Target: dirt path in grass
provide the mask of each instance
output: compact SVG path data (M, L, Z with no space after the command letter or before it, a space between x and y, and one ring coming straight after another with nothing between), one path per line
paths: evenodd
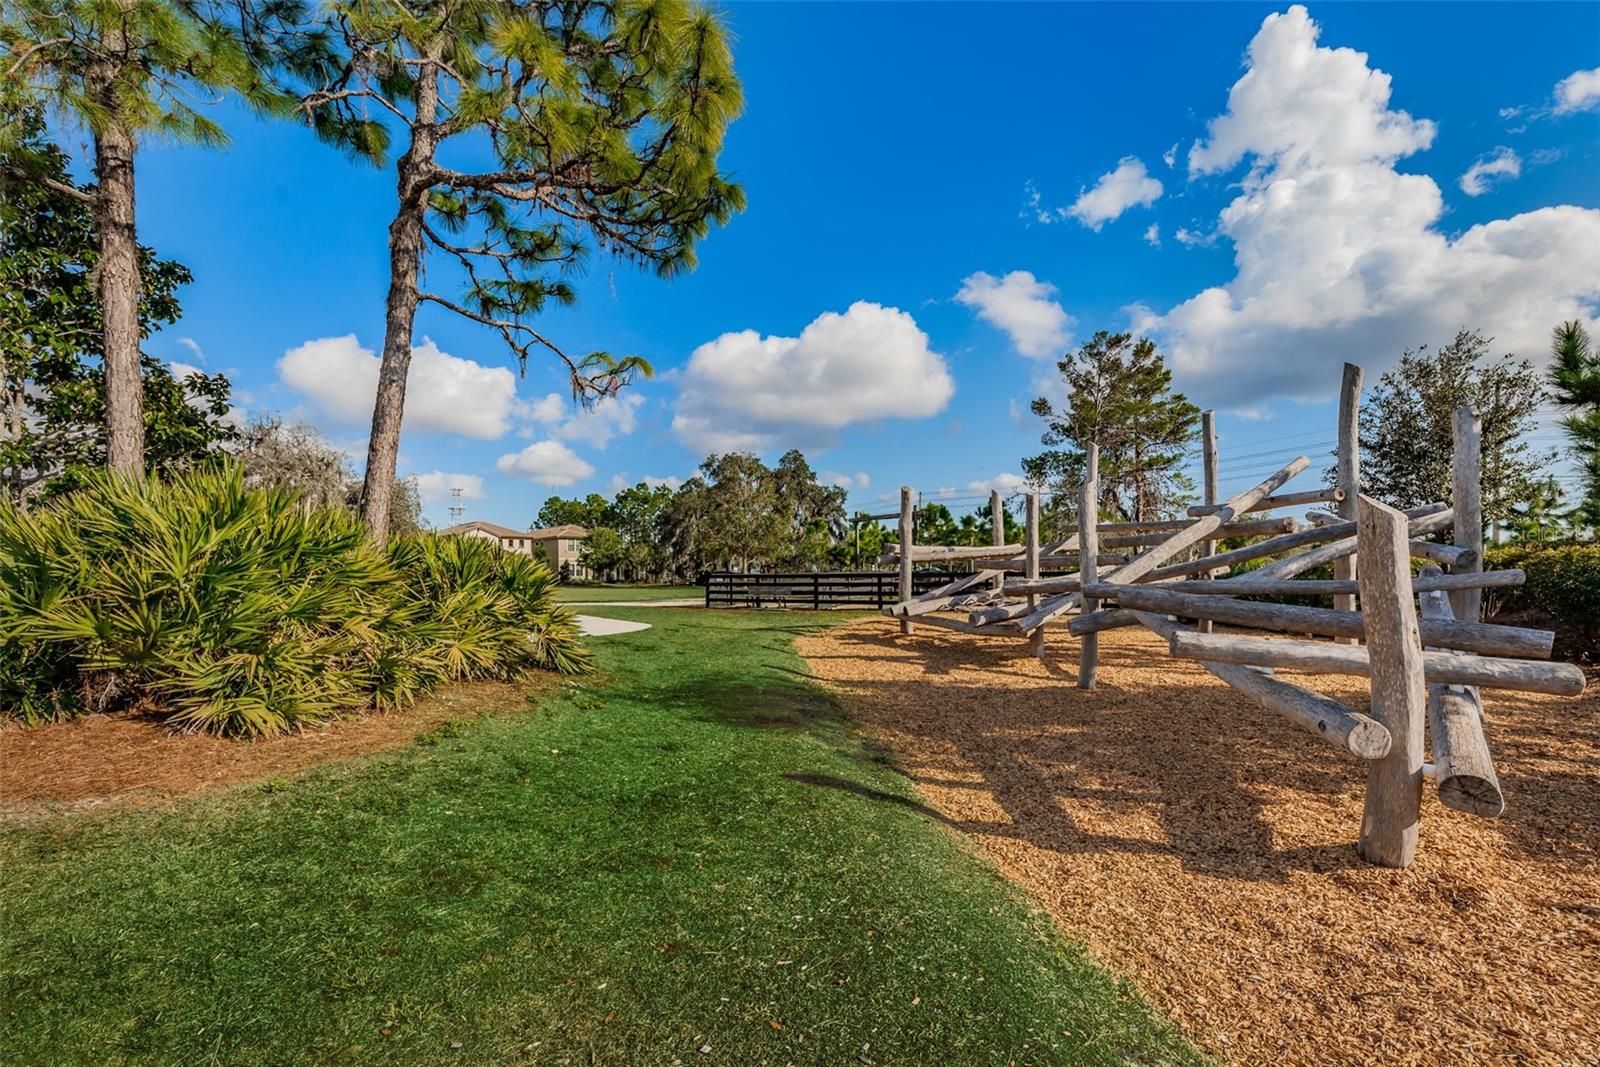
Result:
M812 671L893 754L936 810L964 830L1069 931L1112 967L1128 972L1198 1043L1238 1063L1595 1063L1600 1015L1600 686L1578 700L1487 692L1490 739L1509 808L1499 820L1478 819L1442 808L1427 784L1419 858L1404 873L1366 866L1355 855L1364 770L1357 761L1236 694L1195 664L1168 658L1163 642L1133 628L1103 633L1099 690L1075 689L1077 643L1051 633L1060 658L1031 659L1020 641L923 631L903 639L888 620L868 619L797 640ZM1364 709L1365 679L1320 677L1300 680Z
M10 725L0 730L0 821L27 820L54 813L109 806L126 807L162 801L234 784L291 775L322 763L397 748L448 721L522 709L532 688L559 685L551 678L521 684L471 683L452 686L429 695L403 711L349 718L315 729L257 741L225 739L209 735L173 734L153 719L133 714L97 715L35 728Z

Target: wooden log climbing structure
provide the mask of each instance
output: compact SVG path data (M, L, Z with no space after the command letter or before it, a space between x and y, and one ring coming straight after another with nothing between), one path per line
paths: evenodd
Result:
M1219 455L1212 413L1201 418L1205 500L1178 518L1134 516L1104 523L1097 444L1085 441L1084 480L1056 514L1074 521L1043 544L1039 493L1025 494L1025 540L1005 544L1003 502L991 494L992 545L956 548L915 545L911 489L903 489L899 540L884 559L900 563L902 602L883 610L910 633L912 619L975 636L1023 638L1031 654L1044 657L1047 625L1078 639L1077 687L1095 689L1101 630L1140 625L1163 637L1171 656L1193 661L1245 696L1366 763L1367 778L1356 852L1371 864L1405 868L1417 851L1423 782L1430 777L1445 808L1491 818L1506 808L1485 730L1483 691L1505 690L1575 696L1586 686L1582 670L1550 660L1554 633L1482 621L1482 590L1522 585L1523 571L1485 569L1481 501L1481 423L1468 407L1454 412L1451 501L1399 511L1361 492L1359 454L1361 368L1346 363L1339 397L1338 448L1331 486L1298 490L1283 488L1311 465L1302 455L1251 488L1219 502ZM1361 710L1273 674L1279 668L1301 673L1367 677L1371 701ZM909 595L911 565L930 561L970 566L971 572L916 598ZM1304 522L1262 513L1310 505ZM1274 634L1212 632L1219 625ZM1300 576L1330 566L1333 578Z

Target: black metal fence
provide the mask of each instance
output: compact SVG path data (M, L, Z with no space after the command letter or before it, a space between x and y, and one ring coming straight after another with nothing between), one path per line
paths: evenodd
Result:
M887 606L898 602L898 573L893 571L862 571L858 572L795 572L756 574L717 572L706 575L706 607L776 607L818 609L840 607L870 608ZM924 593L950 581L955 575L941 571L918 571L913 574L913 595Z

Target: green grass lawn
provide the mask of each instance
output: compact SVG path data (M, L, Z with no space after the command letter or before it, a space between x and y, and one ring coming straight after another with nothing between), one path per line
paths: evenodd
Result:
M562 585L557 588L557 599L566 602L617 602L704 598L704 586L660 585Z
M594 641L603 675L566 688L527 713L452 725L401 751L152 810L68 817L0 834L0 1058L13 1063L351 1063L940 1064L1191 1062L1199 1057L1124 984L1096 967L952 832L918 806L904 781L857 741L833 701L805 679L792 636L841 615L636 610L654 629Z

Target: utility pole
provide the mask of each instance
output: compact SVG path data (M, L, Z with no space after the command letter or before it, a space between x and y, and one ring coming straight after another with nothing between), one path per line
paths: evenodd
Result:
M451 487L451 504L449 508L450 524L454 526L459 524L464 516L465 509L462 500L462 489L458 487Z

